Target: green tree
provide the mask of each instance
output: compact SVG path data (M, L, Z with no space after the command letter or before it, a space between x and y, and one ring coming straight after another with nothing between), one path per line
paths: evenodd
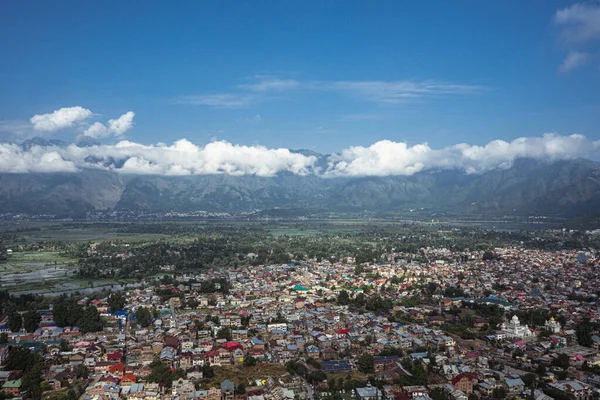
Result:
M237 395L244 395L246 392L246 387L244 383L242 382L240 382L237 386L235 391Z
M22 346L14 346L10 348L10 349L7 357L5 361L5 365L8 370L16 370L23 371L31 367L34 362L33 355L30 350Z
M429 282L427 285L427 291L430 295L434 294L437 289L438 285L434 282Z
M368 354L363 354L358 358L357 362L358 370L363 373L373 373L374 371L374 359L372 355Z
M8 334L6 333L0 333L0 344L4 344L8 343L9 339Z
M504 399L507 397L507 393L506 389L502 387L497 387L499 388L494 388L494 389L492 393L492 397L495 399Z
M537 378L536 374L530 373L528 373L521 376L522 381L524 382L527 387L530 387L536 382Z
M584 318L581 323L576 326L576 335L578 343L582 346L590 347L593 343L592 338L592 327L589 318Z
M202 369L204 378L209 379L213 378L215 376L215 372L213 367L207 364L205 364Z
M151 372L147 379L149 382L158 383L167 387L171 387L173 379L173 374L170 367L168 366L160 360L155 360L150 364Z
M103 330L103 322L99 312L94 306L88 305L85 309L83 314L83 318L80 324L80 326L82 333L97 332Z
M120 291L111 294L108 299L108 304L109 308L112 313L123 309L126 300L124 294Z
M337 303L341 305L348 305L350 302L350 298L348 292L345 290L341 290L339 294L337 299Z
M80 305L75 298L63 295L54 299L54 303L52 304L53 316L54 320L59 327L74 326L78 326L83 318L84 310L83 306Z
M9 314L8 319L8 326L11 332L16 332L20 331L23 322L21 314L15 311L13 311Z
M33 356L32 364L30 368L28 368L22 378L22 389L26 394L24 397L28 399L38 400L41 399L42 390L41 390L43 363L43 359L38 353Z
M29 310L24 314L23 319L23 325L25 329L29 332L33 332L37 329L39 324L41 320L41 316L40 315L37 311L33 310Z
M150 311L145 307L140 307L135 311L134 316L137 323L138 324L143 327L148 327L152 321L152 315Z
M83 364L78 364L74 369L73 371L76 375L78 379L87 379L89 375L89 371L87 367Z
M222 327L217 331L216 338L218 339L222 339L231 340L231 329L228 327Z
M251 355L248 355L248 356L244 358L244 365L247 366L251 367L256 365L257 361L256 358Z
M72 350L72 346L64 339L61 339L60 341L59 348L61 352L68 352Z
M570 363L569 356L563 353L561 353L552 361L552 365L555 366L565 369L569 368Z

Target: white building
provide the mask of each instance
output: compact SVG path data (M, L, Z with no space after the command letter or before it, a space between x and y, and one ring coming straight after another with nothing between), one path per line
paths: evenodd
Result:
M559 333L561 329L561 324L556 321L555 321L554 317L551 317L550 320L546 321L544 325L545 329L546 329L555 334Z
M535 337L535 333L526 325L521 325L520 321L516 315L514 315L508 324L504 322L501 326L501 330L496 333L496 338L500 340L505 339L529 339Z

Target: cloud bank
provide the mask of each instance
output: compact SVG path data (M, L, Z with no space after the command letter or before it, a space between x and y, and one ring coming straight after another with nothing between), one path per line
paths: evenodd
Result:
M580 158L592 158L600 154L600 140L592 141L581 135L561 136L550 132L540 137L522 137L509 142L497 140L482 146L461 144L434 150L426 143L411 146L406 143L384 140L367 147L353 146L327 157L324 164L317 157L304 155L284 148L272 149L262 146L246 146L232 144L226 141L215 141L204 146L195 145L184 138L170 145L160 143L148 145L125 141L110 145L79 147L73 144L66 146L33 146L27 150L16 144L0 143L0 173L54 172L75 172L84 168L104 169L125 174L168 175L174 176L220 174L270 177L282 172L288 172L298 175L314 175L326 177L390 176L401 175L408 176L425 170L458 169L470 174L492 170L509 168L516 159L523 158L551 161ZM119 130L121 125L109 122L107 129Z
M600 148L600 141L592 142L582 135L561 136L551 133L538 137L522 137L509 142L501 140L495 140L483 146L460 144L440 149L432 149L427 143L410 146L403 142L380 141L368 147L356 146L344 150L340 153L329 157L329 168L324 173L328 176L376 176L409 175L425 170L446 169L458 169L470 174L483 172L495 169L508 169L516 159L523 158L552 161L568 159L593 157Z

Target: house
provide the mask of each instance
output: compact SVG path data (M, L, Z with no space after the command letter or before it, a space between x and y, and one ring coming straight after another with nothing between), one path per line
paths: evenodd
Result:
M320 354L319 348L317 346L311 345L306 347L307 356L311 358L318 359Z
M520 393L525 389L525 385L523 381L519 378L513 378L506 377L505 382L509 392L509 394L514 395Z
M220 384L221 390L221 400L232 400L234 399L235 391L235 384L227 379L226 379Z
M461 373L452 379L452 385L455 389L463 392L468 395L473 393L473 389L475 385L477 385L478 381L477 377L471 373Z
M5 382L2 386L2 393L7 394L5 395L19 396L21 391L22 382L21 379L17 379L19 380L12 380Z
M594 387L590 385L584 383L578 380L567 380L554 383L550 383L549 386L562 392L573 395L578 399L590 399L594 398Z
M120 386L122 387L126 386L130 386L136 383L137 381L137 379L135 375L130 373L123 375L120 380Z
M383 393L376 387L371 386L367 386L367 387L360 388L356 388L355 390L356 398L359 400L378 400L383 399Z

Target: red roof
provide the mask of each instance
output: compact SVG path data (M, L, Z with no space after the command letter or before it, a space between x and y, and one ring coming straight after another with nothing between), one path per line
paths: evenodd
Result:
M344 328L342 329L338 329L340 330L336 331L337 334L342 335L346 334L350 332L350 328Z
M128 380L135 383L137 379L137 377L133 374L129 373L122 376L120 380L122 382L126 380Z
M122 354L118 352L112 352L114 353L109 353L107 356L108 360L121 360L122 358Z
M109 368L109 372L112 373L125 370L124 369L124 364L122 363L116 363L118 364L111 365Z
M453 386L464 378L466 378L470 380L475 380L477 379L476 375L475 375L471 373L462 373L453 378L452 381Z

